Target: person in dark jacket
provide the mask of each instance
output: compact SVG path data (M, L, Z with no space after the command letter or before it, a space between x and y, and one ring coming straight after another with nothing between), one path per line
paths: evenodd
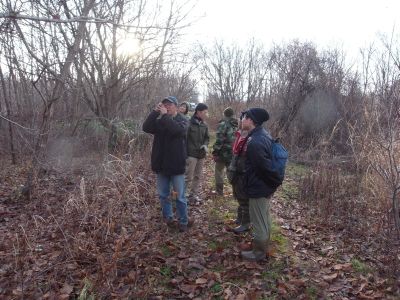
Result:
M267 245L269 244L271 229L271 222L269 210L269 202L270 198L276 189L272 185L269 176L271 173L271 165L272 151L271 153L272 140L270 134L261 125L269 119L269 114L265 109L259 108L250 108L242 114L242 128L249 131L247 141L245 167L244 188L245 192L249 198L249 206L250 220L253 226L253 236L252 251L242 251L241 254L244 259L254 261L263 260L266 256Z
M186 180L186 187L190 192L188 198L189 203L198 204L202 201L199 195L199 187L201 183L204 163L205 158L208 151L209 137L208 126L204 121L208 113L208 109L207 105L203 103L200 103L196 106L194 114L190 119L189 126L187 133L187 149L186 172L185 176Z
M231 184L234 198L238 201L237 216L235 222L238 226L233 229L234 232L239 234L248 231L250 227L249 204L249 200L247 195L244 190L244 180L245 170L246 152L247 140L248 132L241 129L241 119L239 125L239 130L235 134L235 140L232 148L233 156L230 164L227 170L227 176Z
M157 190L161 204L163 218L169 227L173 225L173 211L170 197L171 193L171 186L176 194L176 208L180 231L186 231L188 227L187 200L185 196L185 166L187 154L186 153L186 134L188 125L188 121L183 115L178 113L178 103L176 98L172 96L168 96L161 101L146 119L143 125L143 131L154 135L151 157L151 168L157 175Z

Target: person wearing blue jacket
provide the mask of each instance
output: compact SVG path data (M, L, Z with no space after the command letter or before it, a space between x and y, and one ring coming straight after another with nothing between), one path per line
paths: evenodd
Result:
M173 211L170 196L172 187L176 194L176 207L179 226L179 231L184 232L191 225L188 218L187 207L187 200L185 196L185 167L187 155L186 150L186 134L188 126L188 119L178 112L178 103L176 98L172 96L168 96L162 100L148 116L143 124L143 131L154 135L151 157L151 168L157 175L157 190L161 204L163 220L170 226L174 225L173 216Z
M269 133L261 125L269 119L269 114L265 109L259 108L251 108L242 113L242 129L249 132L247 141L245 165L244 184L244 188L245 192L249 198L249 206L250 220L253 225L253 233L254 237L251 251L242 251L241 255L243 259L254 261L259 261L265 259L271 231L271 222L269 210L269 204L270 198L276 189L270 179L272 151L271 152L272 139Z

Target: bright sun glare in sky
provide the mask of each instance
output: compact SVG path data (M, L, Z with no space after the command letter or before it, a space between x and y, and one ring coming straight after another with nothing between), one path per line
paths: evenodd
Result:
M267 46L276 43L286 42L295 39L312 42L321 47L337 47L342 48L350 54L355 53L362 47L367 46L378 39L378 34L384 34L391 35L392 31L400 33L400 0L266 0L199 0L196 9L196 15L205 15L192 28L188 29L187 40L194 42L198 40L203 43L209 43L216 39L223 39L229 42L245 43L253 37Z
M305 42L312 42L319 48L340 48L352 59L358 57L360 48L365 48L374 42L379 44L379 35L400 34L400 0L260 0L198 0L197 6L190 13L190 21L197 20L186 30L182 43L189 46L199 42L205 45L209 45L216 40L223 40L228 44L233 42L243 45L252 38L264 44L267 49L273 44L280 44L296 39ZM140 49L139 42L133 37L127 36L123 41L118 51L124 55L131 55L137 53Z
M128 36L124 38L118 48L118 54L121 55L127 56L129 55L133 55L137 54L140 50L140 44L139 40L131 36Z

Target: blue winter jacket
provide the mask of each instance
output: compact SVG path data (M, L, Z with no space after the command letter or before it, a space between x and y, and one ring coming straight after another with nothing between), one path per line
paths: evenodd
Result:
M272 187L269 183L270 181L269 176L271 167L271 163L272 151L271 153L272 139L268 132L261 126L256 126L249 134L247 145L245 168L245 177L244 181L245 191L249 198L253 198L268 197L275 192L276 188Z

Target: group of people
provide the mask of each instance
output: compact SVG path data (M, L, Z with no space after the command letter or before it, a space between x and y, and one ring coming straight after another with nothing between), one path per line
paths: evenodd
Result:
M223 195L225 170L229 181L232 185L233 193L238 202L237 217L235 221L238 225L233 229L237 234L249 230L251 224L253 228L253 236L252 249L248 251L242 251L241 256L246 260L258 261L265 258L267 246L270 239L270 230L269 199L276 189L269 183L268 174L271 164L272 154L271 150L272 140L270 135L261 125L269 119L269 113L263 108L251 108L241 113L239 121L235 118L235 112L229 107L224 110L224 117L218 124L215 144L212 148L212 153L215 164L215 186L217 194ZM143 131L154 135L151 157L151 166L157 177L157 190L160 201L163 220L169 226L175 226L172 203L172 192L176 199L176 211L179 231L184 232L193 224L193 219L188 218L188 203L197 204L202 201L200 191L204 162L207 153L210 140L208 127L205 121L208 114L208 106L203 103L198 103L192 116L188 117L189 105L185 102L178 104L176 97L168 96L161 101L147 117L143 125Z

